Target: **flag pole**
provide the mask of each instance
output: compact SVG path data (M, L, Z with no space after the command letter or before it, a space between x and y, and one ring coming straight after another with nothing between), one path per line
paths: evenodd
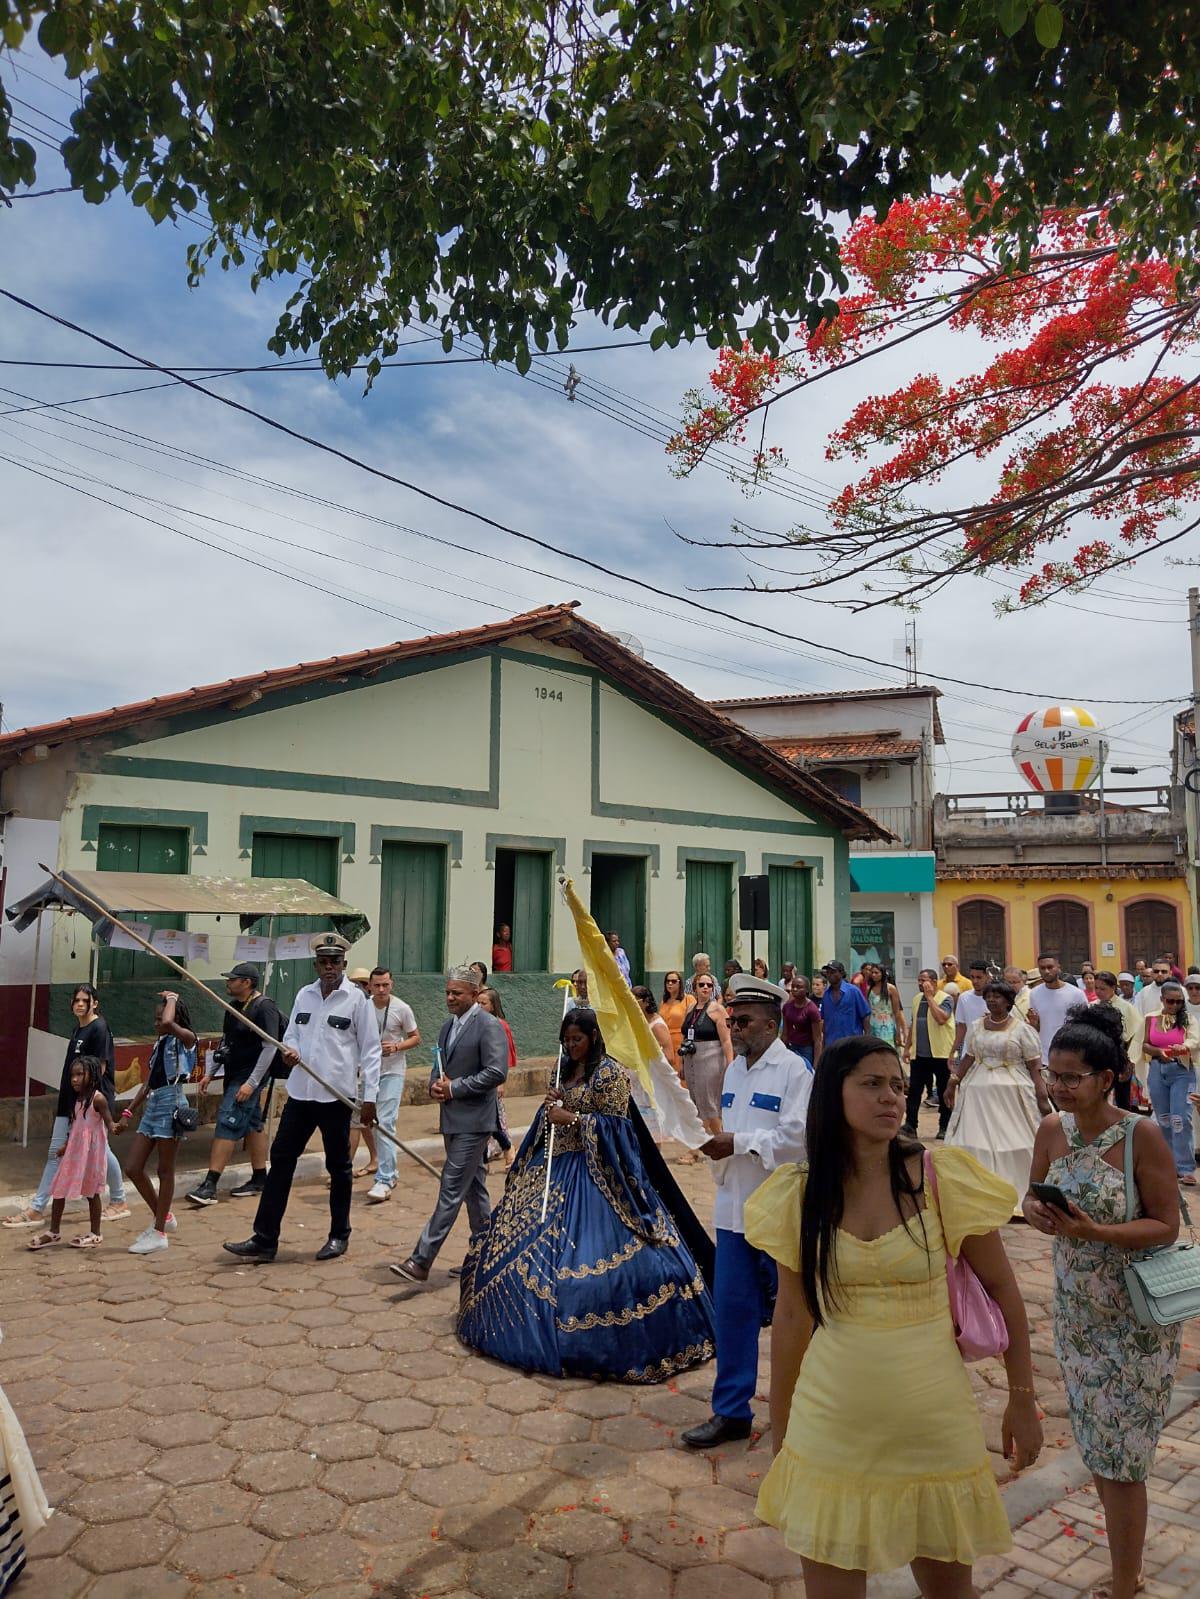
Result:
M281 1043L243 1014L180 964L159 950L79 885L64 878L43 863L38 866L71 894L86 903L148 953L155 956L186 982L193 985L206 995L221 1009L236 1019L265 1042L279 1048ZM361 1106L338 1090L299 1057L294 1065L306 1073L329 1094L353 1111L359 1111ZM418 1153L377 1123L378 1131L440 1182L442 1174Z

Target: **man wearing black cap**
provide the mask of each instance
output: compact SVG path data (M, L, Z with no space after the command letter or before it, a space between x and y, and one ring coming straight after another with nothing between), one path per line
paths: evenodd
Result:
M251 1161L252 1177L233 1191L234 1198L260 1195L266 1178L267 1144L261 1105L260 1086L280 1054L237 1018L225 1013L221 1041L216 1054L223 1069L223 1094L212 1141L209 1170L200 1185L185 1197L199 1207L216 1203L219 1179L237 1147L245 1140ZM275 1002L259 992L260 972L252 963L239 963L225 974L228 997L241 1013L277 1040L283 1036L283 1020ZM202 1092L208 1089L210 1078L206 1075L199 1084Z
M271 1149L271 1164L255 1216L253 1236L241 1242L225 1242L224 1249L242 1259L265 1262L274 1260L297 1162L315 1132L320 1131L330 1183L330 1233L315 1258L320 1262L345 1255L351 1230L352 1167L349 1142L352 1106L362 1083L361 1122L364 1128L374 1126L381 1056L380 1036L371 1000L349 981L344 968L350 943L335 933L314 934L311 945L318 980L298 991L283 1042L283 1057L292 1067L288 1096ZM311 1072L296 1064L302 1060Z

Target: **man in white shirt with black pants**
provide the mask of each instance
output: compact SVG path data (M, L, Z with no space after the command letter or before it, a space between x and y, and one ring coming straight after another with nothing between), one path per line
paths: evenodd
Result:
M805 1125L814 1074L805 1061L785 1046L778 1034L786 990L768 981L742 973L732 976L728 1021L737 1055L725 1072L721 1104L722 1130L700 1148L713 1162L717 1188L713 1213L717 1239L714 1290L717 1371L710 1420L682 1434L683 1442L693 1448L710 1448L730 1440L748 1438L752 1427L752 1402L757 1384L759 1337L776 1268L769 1256L747 1244L744 1234L744 1207L746 1199L776 1167L806 1159Z
M392 974L387 968L377 967L371 972L369 982L373 1014L379 1029L382 1054L377 1109L378 1124L388 1132L394 1131L406 1077L407 1052L421 1043L421 1037L413 1010L406 1002L394 995ZM367 1192L368 1202L381 1203L389 1199L397 1179L397 1149L387 1138L378 1141L378 1168L375 1182Z
M336 933L315 934L311 944L318 980L298 992L282 1043L283 1056L293 1067L287 1082L288 1096L271 1149L269 1169L250 1239L222 1246L230 1253L248 1261L273 1261L297 1163L314 1132L320 1129L330 1181L330 1233L315 1259L322 1261L345 1255L349 1242L352 1169L349 1142L352 1109L296 1064L301 1059L350 1102L355 1099L361 1071L363 1099L360 1112L363 1126L374 1126L381 1054L379 1029L370 999L345 976L345 959L351 945Z

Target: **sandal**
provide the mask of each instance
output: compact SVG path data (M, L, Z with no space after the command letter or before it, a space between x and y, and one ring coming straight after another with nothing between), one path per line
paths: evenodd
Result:
M8 1229L17 1229L40 1225L45 1219L44 1213L37 1210L30 1206L13 1215L0 1219L0 1227Z
M111 1203L102 1211L101 1216L102 1221L115 1221L129 1218L132 1214L127 1204L123 1201Z
M88 1232L88 1234L76 1237L70 1241L72 1247L80 1249L94 1249L100 1246L102 1242L102 1238L100 1234Z
M62 1242L61 1234L56 1232L44 1231L28 1241L27 1249L35 1251L58 1245Z

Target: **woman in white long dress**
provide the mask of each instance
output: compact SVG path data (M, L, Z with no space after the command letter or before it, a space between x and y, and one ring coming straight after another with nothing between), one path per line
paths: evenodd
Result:
M983 1165L1012 1184L1020 1200L1027 1189L1036 1133L1042 1117L1053 1111L1042 1075L1040 1037L1014 1009L1016 991L1007 983L992 980L982 991L988 1014L969 1025L959 1061L948 1082L945 1101L954 1108L944 1139L947 1144L966 1149Z

